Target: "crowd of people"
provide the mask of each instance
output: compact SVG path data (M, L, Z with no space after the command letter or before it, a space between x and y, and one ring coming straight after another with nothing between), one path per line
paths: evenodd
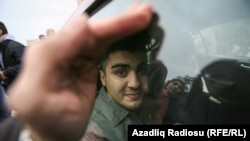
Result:
M47 38L48 37L53 35L54 33L55 35L55 30L51 28L49 28L46 30L46 34L39 34L38 37L39 41L41 41Z

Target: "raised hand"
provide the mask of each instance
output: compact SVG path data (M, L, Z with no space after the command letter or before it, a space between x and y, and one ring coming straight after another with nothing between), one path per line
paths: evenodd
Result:
M85 15L72 19L59 31L45 40L27 48L24 57L22 69L17 79L8 92L10 96L11 106L17 112L17 116L21 118L26 123L27 127L32 133L33 137L37 140L53 141L56 140L77 140L83 135L91 113L95 99L97 75L98 71L97 66L103 54L112 42L141 30L149 24L152 14L152 7L148 4L136 4L132 5L127 11L116 16L98 21L88 21L88 17Z

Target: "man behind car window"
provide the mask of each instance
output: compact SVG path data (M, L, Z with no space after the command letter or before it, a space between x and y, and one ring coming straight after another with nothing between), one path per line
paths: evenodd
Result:
M138 113L138 109L142 104L145 93L147 93L148 86L147 67L147 61L146 50L145 46L148 38L146 32L141 32L137 34L122 40L112 45L110 49L107 52L100 66L100 76L102 87L99 91L86 133L83 140L107 140L112 141L123 140L127 140L127 132L129 124L144 124L146 119L140 117Z

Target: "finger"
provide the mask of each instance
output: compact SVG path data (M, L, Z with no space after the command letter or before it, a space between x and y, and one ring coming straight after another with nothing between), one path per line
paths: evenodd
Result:
M150 4L146 3L134 3L127 11L121 14L114 17L109 18L105 20L103 20L99 22L93 21L89 21L91 22L90 27L92 31L98 38L111 39L113 41L121 38L139 31L146 27L149 23L152 15L152 8Z
M132 5L126 10L133 10L137 9L140 4L139 2L136 2L132 3Z
M87 45L85 44L90 44L95 41L89 41L92 39L88 38L92 35L97 39L99 43L102 39L103 40L111 42L126 36L134 33L141 30L146 27L149 23L152 15L152 8L150 4L146 3L133 3L125 12L117 15L113 17L98 21L91 21L90 20L88 24L85 23L87 19L87 16L85 15L79 18L74 18L69 21L62 30L65 40L63 45L67 44L66 40L69 44L73 43L76 47L82 46L84 43L86 47ZM74 49L71 48L70 50L66 51L67 52ZM72 29L77 29L78 30L74 30Z
M69 21L59 33L60 36L54 36L58 39L53 43L48 44L53 44L53 48L49 48L51 49L46 51L49 53L52 53L53 59L59 60L67 58L67 56L74 56L75 54L79 54L79 52L88 52L88 55L96 56L89 53L92 49L88 51L88 47L92 47L95 41L100 42L105 41L105 44L102 44L104 51L108 44L116 40L134 33L141 30L146 27L149 23L152 15L152 8L150 4L135 3L125 12L113 17L98 21L92 21L86 22L88 17L85 15L79 17L75 17L69 20ZM102 51L97 51L101 54L102 53ZM57 56L54 55L56 51ZM82 47L84 43L84 48ZM54 57L59 57L57 59Z
M88 26L87 24L88 16L84 14L78 17L74 17L68 21L68 22L56 35L51 37L43 46L49 48L46 51L47 56L51 56L54 60L68 59L67 55L68 57L73 56L80 51L79 48L85 47L89 46L90 39L90 35L88 31Z

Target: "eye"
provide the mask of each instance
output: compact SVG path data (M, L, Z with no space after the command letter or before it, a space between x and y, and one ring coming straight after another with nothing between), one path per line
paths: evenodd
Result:
M127 71L124 69L117 69L115 72L116 75L120 77L125 77L127 75Z

